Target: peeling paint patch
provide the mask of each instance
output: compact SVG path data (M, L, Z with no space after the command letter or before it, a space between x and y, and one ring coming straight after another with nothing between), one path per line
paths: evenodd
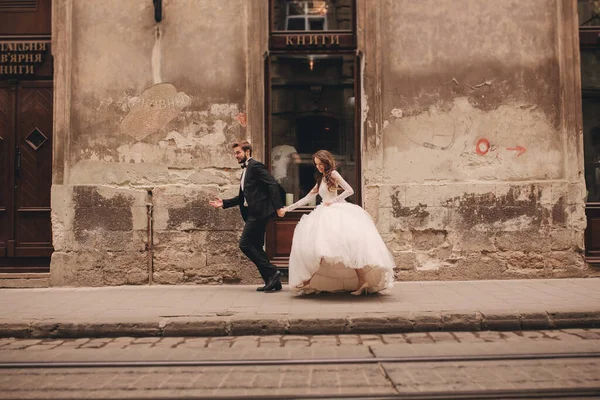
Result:
M80 237L84 231L91 231L102 229L109 231L131 231L133 228L133 216L131 208L135 199L122 194L114 194L108 197L104 197L96 188L88 187L75 187L73 193L73 201L75 210L74 221L74 229L76 237Z
M448 233L446 230L440 230L430 229L420 230L412 229L411 231L413 244L416 249L424 250L428 250L442 246L446 242Z
M431 106L428 111L414 116L409 116L403 107L403 118L391 118L382 133L384 146L383 166L387 173L385 183L420 182L433 179L454 181L491 180L529 181L534 180L563 179L564 152L560 135L541 110L523 109L521 104L508 104L500 106L492 111L484 111L474 108L466 98L455 98L450 109L446 110L437 105Z
M183 204L176 206L172 206L177 200L173 201L171 197L168 198L169 202L165 204L167 213L166 226L166 231L204 231L208 230L212 231L229 230L233 230L239 228L239 214L238 210L231 210L231 212L225 212L215 209L208 204L214 197L210 196L206 193L196 193L197 199L190 200L186 198Z
M231 103L217 103L211 105L210 110L210 114L216 117L221 118L230 118L234 119L238 116L240 112L237 104Z
M239 113L236 117L236 118L242 127L246 127L247 125L247 115L244 113Z
M410 207L404 207L400 202L398 197L400 192L396 192L395 194L391 196L392 208L392 215L396 218L412 216L423 219L429 216L429 212L427 210L427 205L419 203L417 206L411 209Z
M152 86L143 92L139 98L134 98L130 99L129 109L128 113L120 124L122 132L133 137L138 141L163 128L170 122L186 107L191 104L191 100L189 96L182 92L177 92L176 88L170 84L163 83Z
M552 218L553 224L563 225L567 223L566 207L566 203L565 199L562 195L554 205L552 209Z
M457 212L461 217L463 223L467 229L482 224L490 227L497 223L502 223L513 220L519 225L523 227L534 227L538 228L544 224L549 224L548 214L542 205L539 201L542 195L542 190L532 185L527 189L511 187L506 195L497 196L493 193L481 194L476 194L466 193L461 197L457 197L446 201L446 205L455 208Z
M438 260L430 257L425 254L418 253L416 256L417 263L415 269L418 271L434 271L438 270L442 267L442 263Z

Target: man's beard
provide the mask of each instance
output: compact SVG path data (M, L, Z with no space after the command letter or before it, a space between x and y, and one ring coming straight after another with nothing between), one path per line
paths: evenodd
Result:
M239 162L239 164L243 164L247 162L248 158L246 155L243 158L237 162Z

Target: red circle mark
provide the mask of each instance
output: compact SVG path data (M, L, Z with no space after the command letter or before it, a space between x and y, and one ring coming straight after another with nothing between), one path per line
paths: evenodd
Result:
M487 154L490 149L490 144L488 140L486 139L479 139L476 145L476 153L479 155L483 155Z

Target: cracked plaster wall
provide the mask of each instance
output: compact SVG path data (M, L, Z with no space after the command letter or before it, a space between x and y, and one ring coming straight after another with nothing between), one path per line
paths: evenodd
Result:
M561 61L558 26L562 23L557 0L505 1L457 0L358 0L359 35L368 34L363 41L363 172L363 200L398 263L398 279L470 279L587 276L595 274L582 260L585 188L580 173L582 169L577 132L567 128L561 109ZM92 286L148 283L147 203L154 205L154 282L163 284L256 282L259 275L236 247L242 222L236 209L216 211L206 206L210 197L234 195L240 172L227 147L235 139L249 137L247 122L263 118L260 107L249 101L249 92L263 90L255 82L263 65L249 67L247 48L260 48L249 41L246 0L163 0L164 22L154 23L152 2L110 0L90 7L85 1L72 1L69 112L69 140L65 142L64 177L52 187L54 252L51 268L51 284ZM59 12L70 1L57 0ZM66 71L58 60L57 71Z
M257 271L241 255L236 244L242 224L237 210L212 210L207 201L215 195L227 196L237 190L239 168L231 155L229 143L246 136L246 45L247 25L244 0L221 2L210 0L164 0L163 21L155 24L152 2L109 0L93 6L84 1L72 1L72 66L70 116L70 139L64 183L53 185L53 229L55 250L51 266L52 285L81 285L92 286L148 283L148 259L147 204L153 204L154 228L153 281L166 284L248 282L258 279Z
M364 137L371 151L366 154L365 207L377 218L378 226L396 259L399 279L451 279L534 278L598 275L582 261L583 236L586 223L584 211L585 186L581 174L583 162L566 144L565 137L581 133L566 130L561 111L562 102L558 27L560 22L559 5L553 0L491 2L476 0L441 1L380 0L380 22L381 105L367 100L366 127L376 127L375 133ZM376 67L367 62L365 75L368 83Z

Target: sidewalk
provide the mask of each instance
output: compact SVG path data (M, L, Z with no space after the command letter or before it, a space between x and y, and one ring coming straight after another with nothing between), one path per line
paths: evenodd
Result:
M303 335L351 333L378 333L442 331L511 330L600 327L600 278L583 279L438 282L398 282L390 293L357 297L346 294L325 294L300 297L292 295L286 286L281 292L267 294L256 292L254 286L132 286L84 288L0 289L0 337L91 337L114 336L211 336L280 334Z

